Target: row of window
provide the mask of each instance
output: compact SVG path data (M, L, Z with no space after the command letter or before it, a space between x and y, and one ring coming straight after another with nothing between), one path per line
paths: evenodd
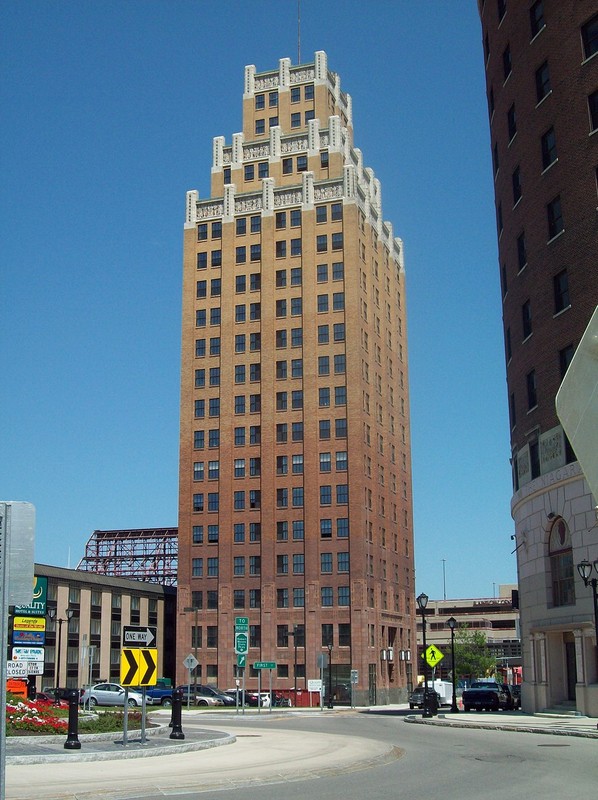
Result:
M279 103L279 95L277 90L266 93L257 93L254 98L255 110L262 110L266 108L266 99L269 108L277 108ZM301 101L302 90L302 86L293 86L290 91L290 97L291 103L296 103ZM306 100L314 100L314 84L307 84L303 86L303 98Z
M344 292L332 292L332 303L329 294L321 294L316 297L317 313L326 313L330 311L343 311L345 307L345 299ZM301 316L303 312L302 297L293 297L293 298L277 300L275 306L275 316L279 319L289 316ZM208 325L212 326L221 325L221 306L216 306L208 309L204 308L196 309L195 316L195 328L202 328ZM257 302L248 304L235 304L235 323L241 323L248 321L259 321L261 317L261 302Z
M301 518L294 520L278 520L276 524L276 542L285 542L289 540L289 529L293 541L304 541L304 522ZM249 543L259 543L261 539L261 522L235 522L233 526L233 540L235 544L245 543L247 530ZM334 520L329 518L320 520L320 538L325 539L332 539L333 528L336 528L336 537L342 539L349 538L349 520L345 516ZM219 540L219 524L213 524L206 526L197 524L192 526L192 544L217 544Z
M305 625L293 625L292 631L287 625L276 625L276 647L305 647ZM203 626L206 631L206 648L218 647L218 625L193 625L191 629L191 647L201 650L203 646ZM351 647L351 625L345 621L338 624L338 647ZM249 625L249 647L262 647L261 625ZM322 626L322 647L326 647L333 642L333 626L328 622ZM303 589L293 589L293 605L297 608L301 608L305 605ZM236 589L234 595L235 608L245 608L245 589ZM202 601L201 605L197 605L194 600L193 608L203 609L203 596L200 599L201 592L192 592L193 597ZM252 593L260 589L249 589L249 608L260 608L251 604ZM278 608L288 608L288 589L287 594L287 604ZM305 664L297 664L298 668L304 668ZM285 665L278 664L280 678L280 667Z
M334 496L336 505L348 505L349 499L349 493L348 484L340 484L335 486L329 485L320 486L319 493L319 506L332 506ZM276 490L276 509L289 508L289 497L293 508L302 508L304 504L304 486L282 487ZM252 489L248 491L236 489L233 493L233 508L238 511L248 509L257 510L261 509L261 491ZM219 492L208 492L206 496L203 492L195 492L192 499L194 512L203 512L206 508L208 512L219 512ZM217 530L214 534L217 538Z

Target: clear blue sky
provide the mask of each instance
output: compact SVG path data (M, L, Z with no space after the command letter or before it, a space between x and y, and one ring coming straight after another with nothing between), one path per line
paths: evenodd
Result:
M208 196L213 136L240 131L244 65L254 63L259 71L276 67L281 56L297 61L297 0L206 2L195 0L94 0L90 2L4 1L1 7L1 220L2 252L0 498L31 501L37 507L36 560L75 567L93 530L176 525L182 237L186 189ZM315 50L325 50L343 89L353 96L355 142L382 183L383 212L406 245L417 587L436 599L443 594L443 563L448 597L492 596L494 585L516 581L511 539L509 444L492 187L480 28L475 0L374 0L370 2L301 0L301 61L312 61Z

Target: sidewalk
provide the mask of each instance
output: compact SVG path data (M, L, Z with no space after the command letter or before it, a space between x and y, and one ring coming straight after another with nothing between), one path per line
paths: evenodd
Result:
M534 715L519 711L481 712L461 712L454 714L448 710L443 710L435 717L423 719L421 712L409 714L404 720L409 723L435 725L450 727L484 728L488 729L510 731L517 731L540 734L567 736L574 736L598 739L598 719L584 716L560 716L552 714L540 714Z

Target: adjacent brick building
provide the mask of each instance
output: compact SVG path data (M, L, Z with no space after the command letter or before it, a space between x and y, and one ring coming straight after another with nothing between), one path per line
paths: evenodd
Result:
M591 588L585 588L574 567L582 560L598 558L598 532L593 499L555 412L555 395L598 300L598 14L595 0L479 0L483 39L495 189L513 471L512 515L515 521L524 662L523 705L528 711L567 702L586 712L598 714L598 686Z
M227 146L223 137L214 138L210 198L201 201L196 191L188 192L184 237L177 664L190 652L197 652L201 679L228 688L239 672L233 643L235 617L249 617L248 685L256 685L255 661L275 661L277 688L301 687L318 675L318 655L332 656L334 685L348 683L351 669L358 670L357 701L380 702L405 697L413 677L407 654L415 650L413 552L405 287L402 244L382 215L380 184L353 143L352 99L340 89L340 77L328 69L326 53L316 52L314 62L293 67L285 58L276 69L257 74L253 65L245 68L242 129Z

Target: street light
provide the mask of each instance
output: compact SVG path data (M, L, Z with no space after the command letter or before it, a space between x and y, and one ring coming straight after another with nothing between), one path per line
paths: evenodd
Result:
M447 621L447 625L449 626L451 634L451 644L452 666L452 694L451 713L458 713L459 710L457 705L456 692L456 680L455 657L455 629L457 625L457 622L455 618L451 616Z
M330 641L327 646L329 655L328 664L329 673L328 678L328 700L327 709L333 709L332 694L332 655L333 645Z
M54 677L55 687L55 704L58 705L59 701L58 689L59 689L61 658L61 634L62 624L66 621L70 621L74 614L74 610L69 608L65 609L65 615L66 619L58 618L57 620L57 608L48 608L47 615L50 620L54 620L58 623L57 644L57 651L55 659L55 673Z
M593 568L598 574L598 558L593 563L593 567L589 561L584 560L577 565L578 572L586 587L592 585L595 630L596 642L596 652L597 672L598 670L598 580L596 577L590 578Z
M294 700L295 708L297 705L297 644L298 626L293 624L293 631L287 631L287 636L293 636L294 644Z
M427 672L426 667L425 656L427 648L426 633L426 625L425 610L427 606L429 598L425 593L421 593L416 599L419 608L422 616L423 643L424 665L424 691L423 712L422 716L427 718L435 716L430 708Z
M184 607L184 612L194 612L194 630L192 634L192 644L194 651L194 656L196 661L199 662L198 655L198 614L199 608L195 605L190 607ZM196 694L197 681L197 662L196 664L193 670L194 683L193 681L193 694Z

